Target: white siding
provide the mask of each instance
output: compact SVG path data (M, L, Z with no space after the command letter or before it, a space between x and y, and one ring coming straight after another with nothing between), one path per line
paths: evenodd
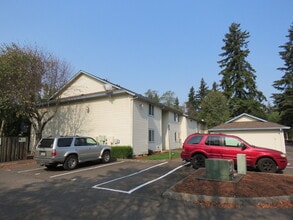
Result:
M243 116L234 121L232 122L247 122L258 121L255 119L247 116Z
M134 100L133 111L133 149L134 155L148 154L148 105L147 103Z
M69 85L66 89L61 95L60 98L72 97L73 96L81 95L99 92L103 92L105 91L104 87L104 83L100 82L96 80L93 80L93 78L86 75L82 74Z
M149 115L149 103L138 99L126 91L125 95L116 95L108 96L92 99L87 99L60 105L55 116L46 126L42 136L67 135L82 135L91 136L101 143L112 145L127 146L132 146L134 155L147 154L148 150L159 151L181 147L183 141L189 134L201 131L199 125L194 121L188 119L184 116L179 116L179 122L174 121L174 112L154 106L154 116ZM89 75L80 73L71 82L67 84L59 94L58 98L79 97L86 97L86 95L101 92L103 95L105 91L104 87L105 83L104 81ZM154 131L154 141L149 142L148 136L150 128ZM170 124L170 130L167 129Z
M154 142L148 142L148 148L151 150L156 151L160 151L162 147L162 126L161 128L162 122L162 111L160 107L154 106L154 115L149 115L148 113L148 129L150 129L154 130ZM148 138L148 130L146 134Z
M201 131L200 124L198 123L194 120L190 119L186 117L182 117L181 124L181 133L182 143L183 143L187 136L193 133L201 133Z
M115 145L115 139L120 141L119 145L128 145L132 146L132 108L132 104L130 96L118 96L113 97L109 97L97 100L80 102L75 104L65 105L60 106L59 110L53 120L49 122L43 134L44 135L87 135L97 138L104 135L107 139L107 144Z
M180 121L183 118L179 117L179 122L174 120L174 112L168 112L169 129L168 132L168 141L166 147L166 149L176 149L180 147L181 147L181 141L180 143L181 137L181 132Z

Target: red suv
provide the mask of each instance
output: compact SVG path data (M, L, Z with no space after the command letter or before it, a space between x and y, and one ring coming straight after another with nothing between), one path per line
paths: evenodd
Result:
M271 172L273 173L286 168L287 164L287 160L286 155L281 152L264 148L256 147L249 144L240 138L236 136L220 134L192 134L187 137L183 144L183 148L181 153L181 157L183 160L190 161L194 168L205 167L205 158L214 158L233 159L235 166L237 163L237 154L245 154L246 156L247 167L256 168L262 172Z

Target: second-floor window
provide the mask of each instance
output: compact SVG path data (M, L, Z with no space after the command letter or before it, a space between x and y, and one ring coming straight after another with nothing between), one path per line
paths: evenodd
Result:
M151 104L149 104L149 115L155 116L154 115L154 106Z
M175 122L179 122L179 115L176 113L174 113L174 120Z

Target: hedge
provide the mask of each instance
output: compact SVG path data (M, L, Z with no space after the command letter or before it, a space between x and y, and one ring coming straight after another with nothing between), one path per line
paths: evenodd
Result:
M123 158L132 159L133 157L133 150L131 146L115 146L113 147L112 145L111 150L111 157L114 158L121 158L125 159Z

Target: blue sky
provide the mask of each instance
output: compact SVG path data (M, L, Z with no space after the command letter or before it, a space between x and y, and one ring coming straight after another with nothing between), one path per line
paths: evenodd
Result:
M1 5L0 22L2 29L0 36L0 43L15 43L34 45L70 63L74 69L74 74L81 70L105 79L138 93L143 94L149 89L158 91L160 95L171 89L179 99L180 104L188 100L188 94L191 87L198 88L202 77L211 89L213 81L219 83L220 78L218 74L220 70L218 63L222 49L224 36L232 22L240 23L242 31L247 30L250 34L248 47L251 52L247 59L256 71L258 89L263 92L268 99L275 90L272 86L273 81L281 78L283 73L275 69L284 65L279 55L280 46L287 42L288 29L293 22L293 0L247 0L243 1L225 0L122 0L0 0Z

